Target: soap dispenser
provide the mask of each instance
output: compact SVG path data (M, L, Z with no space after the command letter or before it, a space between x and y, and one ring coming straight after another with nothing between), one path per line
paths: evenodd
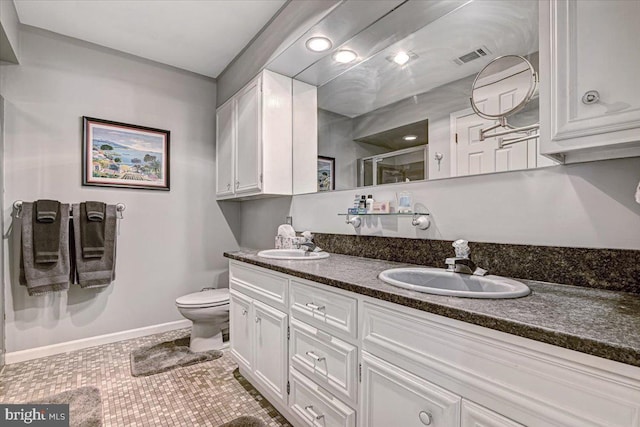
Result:
M366 209L367 213L372 213L373 211L373 206L374 200L372 195L368 195L366 199Z

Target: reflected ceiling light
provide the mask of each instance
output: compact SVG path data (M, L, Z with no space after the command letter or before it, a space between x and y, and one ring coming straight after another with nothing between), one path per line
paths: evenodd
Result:
M410 59L410 57L408 53L404 52L399 52L393 57L393 61L399 65L403 65L407 63Z
M341 63L349 63L353 61L357 58L357 56L356 52L349 50L344 49L342 50L338 50L338 51L334 53L333 58L336 62Z
M306 42L306 47L310 50L316 52L322 52L327 50L332 47L332 42L328 38L319 36L317 37L313 37L309 38Z
M403 140L408 141L413 141L417 139L417 136L415 135L405 135L404 137L403 135Z
M411 60L417 58L417 55L412 52L408 51L401 51L394 55L386 58L388 60L402 66L406 64Z

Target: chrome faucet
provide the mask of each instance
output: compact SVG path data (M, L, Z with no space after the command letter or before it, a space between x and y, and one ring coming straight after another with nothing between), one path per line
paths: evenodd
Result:
M297 244L299 250L300 249L303 247L305 247L307 248L307 252L313 252L317 247L312 241L308 241L306 242Z
M313 236L309 231L305 231L302 233L302 237L306 240L302 243L298 243L296 248L300 249L303 247L307 248L306 249L306 254L313 252L317 249L317 247L313 241Z
M445 262L447 266L447 271L458 273L482 276L487 275L487 270L477 267L473 261L469 258L470 250L467 240L461 240L454 241L453 246L455 249L456 257L446 258Z

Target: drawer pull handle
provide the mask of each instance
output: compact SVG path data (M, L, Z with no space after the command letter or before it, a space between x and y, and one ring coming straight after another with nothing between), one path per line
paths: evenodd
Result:
M243 316L247 315L247 311L246 309L242 309L242 314Z
M324 310L325 308L325 306L324 305L320 306L315 304L316 303L311 302L310 303L306 303L305 305L313 310L320 311Z
M326 360L326 358L321 356L316 355L316 354L311 351L307 351L306 354L308 356L314 359L315 362L320 362Z
M318 414L313 410L313 406L311 405L309 405L305 407L305 410L309 412L315 420L319 420L325 417L324 416L323 414Z
M432 415L429 413L425 411L420 411L419 416L420 421L425 425L431 425L432 421Z

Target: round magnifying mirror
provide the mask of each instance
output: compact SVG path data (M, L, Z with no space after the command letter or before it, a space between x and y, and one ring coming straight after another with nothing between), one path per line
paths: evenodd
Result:
M509 126L516 128L521 127L525 127L530 126L534 124L539 123L539 96L534 95L530 101L520 110L515 113L509 117Z
M493 60L479 72L475 79L472 87L471 104L474 111L480 116L487 119L500 119L511 115L523 109L531 99L535 92L537 84L537 75L531 63L522 56L514 55L506 55Z

